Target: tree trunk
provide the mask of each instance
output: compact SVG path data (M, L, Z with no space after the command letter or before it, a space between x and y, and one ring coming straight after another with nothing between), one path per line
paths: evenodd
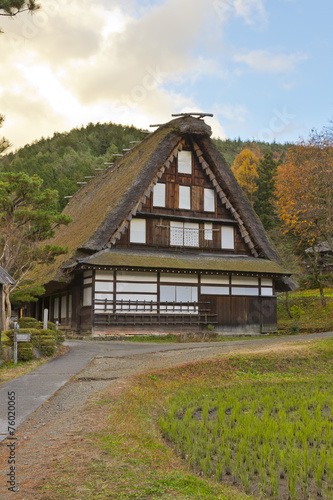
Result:
M293 318L293 316L290 309L289 298L289 293L287 290L285 297L285 303L286 309L288 314L291 319Z
M3 288L3 330L5 331L9 330L11 315L11 311L10 292L10 288L8 285L4 285Z
M326 299L324 293L323 286L322 282L320 278L320 273L318 264L318 260L319 256L313 245L313 260L310 256L310 260L313 270L316 283L319 289L322 307L326 307Z

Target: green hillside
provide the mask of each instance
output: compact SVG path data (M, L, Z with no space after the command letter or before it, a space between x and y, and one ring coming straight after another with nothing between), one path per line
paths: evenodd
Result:
M80 186L76 182L89 181L89 177L97 174L96 169L105 168L104 162L111 162L113 153L121 153L124 148L132 147L131 141L141 141L145 135L134 127L118 125L110 123L106 124L89 124L85 127L76 128L67 133L55 133L52 138L42 139L4 156L0 159L0 170L14 172L24 172L30 175L36 174L44 180L43 188L56 189L59 193L59 208L63 209L68 201L63 197L73 195Z

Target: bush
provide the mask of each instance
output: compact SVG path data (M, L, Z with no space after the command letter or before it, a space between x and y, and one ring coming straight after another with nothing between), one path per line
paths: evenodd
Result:
M33 359L33 347L32 343L24 342L26 343L18 343L18 361L29 361Z
M52 322L48 321L47 327L48 327L47 329L49 330L56 331L56 324ZM37 322L39 323L39 327L42 329L43 329L44 323L42 322Z
M59 345L61 345L65 340L65 335L60 331L62 330L57 330L56 340L56 344Z
M38 347L40 334L40 330L39 330L35 328L24 328L20 329L19 333L27 333L31 334L31 342L34 346ZM12 346L14 345L14 329L6 331L6 334L8 338L7 345Z
M20 329L23 328L38 328L39 326L39 322L37 319L29 317L23 317L18 320L18 323L20 327Z

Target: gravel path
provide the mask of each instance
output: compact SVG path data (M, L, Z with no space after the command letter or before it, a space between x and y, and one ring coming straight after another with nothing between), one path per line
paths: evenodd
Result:
M36 487L48 476L48 471L62 455L64 448L70 441L79 439L80 433L84 433L90 430L96 430L100 424L91 418L89 411L89 405L100 397L102 393L107 391L106 397L116 397L130 381L131 376L154 369L171 367L191 362L223 356L231 352L267 352L273 350L289 350L291 342L283 342L279 341L259 344L250 342L228 345L216 344L211 347L198 346L190 349L172 350L120 357L97 357L84 369L59 390L24 422L18 428L16 434L16 457L18 466L16 479L19 490L15 495L16 500L40 499L44 500L48 497L37 492ZM0 444L0 496L2 500L12 499L14 494L7 490L6 479L9 468L7 461L9 456L8 439ZM299 340L295 339L291 344L297 344Z

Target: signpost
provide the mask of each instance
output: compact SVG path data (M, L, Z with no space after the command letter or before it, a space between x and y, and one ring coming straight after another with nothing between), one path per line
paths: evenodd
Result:
M20 342L30 342L31 336L31 334L27 333L19 334L19 325L16 321L14 324L14 364L17 364L17 343Z

